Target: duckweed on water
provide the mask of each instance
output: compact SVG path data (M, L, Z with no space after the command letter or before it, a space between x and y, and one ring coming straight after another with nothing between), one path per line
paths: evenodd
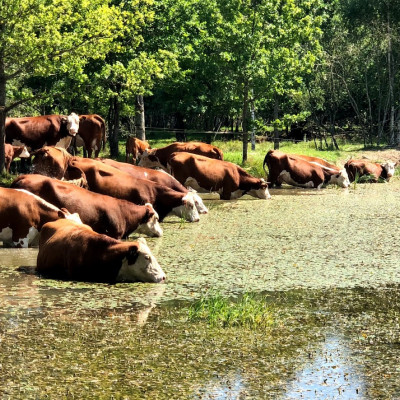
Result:
M199 223L185 223L181 228L178 217L168 217L163 224L164 237L147 241L167 274L166 285L134 284L109 285L48 280L15 270L17 266L35 266L37 249L0 249L0 397L6 399L78 398L181 399L295 399L300 398L383 399L400 397L400 289L400 248L396 244L400 235L400 182L395 180L388 184L357 184L356 189L344 190L333 188L318 191L289 188L271 191L273 198L269 201L246 198L230 202L212 201L209 215L202 216ZM256 315L267 314L264 327L248 326L244 315ZM215 309L215 324L209 323L211 313L205 300L209 293L218 293ZM202 304L198 309L200 318L188 318L188 310Z

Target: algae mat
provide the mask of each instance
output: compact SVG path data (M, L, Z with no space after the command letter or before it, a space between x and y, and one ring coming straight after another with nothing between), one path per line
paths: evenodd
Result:
M322 398L358 399L395 398L400 396L399 344L400 298L398 294L400 255L396 241L400 232L399 218L400 182L394 181L389 184L352 186L349 190L330 188L319 191L293 189L271 190L271 201L255 200L247 197L234 202L209 201L210 213L194 224L183 223L172 216L163 223L164 238L147 240L168 276L166 285L132 284L111 285L53 281L16 271L17 266L35 266L37 250L0 249L0 397L7 399L30 398L219 399ZM243 329L212 329L202 322L188 322L186 306L203 294L215 291L229 296L248 291L263 293L275 324L264 332Z

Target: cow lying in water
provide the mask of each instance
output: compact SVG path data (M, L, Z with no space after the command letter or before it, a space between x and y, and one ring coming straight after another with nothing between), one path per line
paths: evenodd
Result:
M80 222L79 214L70 214L68 210L58 208L39 197L25 190L20 190L4 188L0 188L0 240L6 245L14 247L22 247L24 248L37 245L38 241L39 232L45 223L63 218L70 219Z
M347 188L350 184L346 170L340 170L329 168L314 162L310 162L294 156L275 150L270 150L266 155L263 163L263 167L266 173L265 165L268 165L268 181L272 187L273 185L280 186L283 182L290 185L308 188L316 188L320 189L324 184L335 184L341 187Z
M138 165L143 167L152 168L160 168L167 171L167 164L172 154L176 152L185 152L205 156L214 159L223 160L223 152L218 147L202 142L175 142L165 147L154 149L147 149L140 157Z
M128 173L135 178L146 179L170 188L174 190L185 194L189 194L193 199L197 209L200 214L208 213L208 210L200 196L194 191L189 190L171 175L163 170L156 170L142 167L109 159L97 159L100 161L115 168Z
M65 150L59 148L45 147L35 153L35 157L33 161L34 168L34 172L59 179L61 179L71 170L80 172L87 182L88 186L91 191L121 199L130 201L141 206L147 203L151 203L158 214L161 222L170 212L185 219L190 222L194 222L199 221L199 215L193 199L191 195L179 192L146 179L137 179L127 173L98 161L86 158L67 156ZM59 155L63 153L63 157Z
M134 232L145 234L149 236L162 236L162 229L158 220L158 215L151 204L141 205L137 205L128 201L88 191L75 185L41 175L34 174L20 176L14 180L11 187L19 189L25 189L39 196L58 207L64 207L73 212L78 213L81 217L82 222L92 227L93 230L99 233L103 233L117 239L125 238Z
M262 199L266 199L270 198L267 183L262 179L256 178L247 173L246 171L235 164L225 161L211 159L204 156L183 152L173 153L168 162L168 166L173 176L179 181L186 186L190 186L196 190L206 192L214 191L219 193L221 199L225 200L236 199L246 194Z
M363 182L372 182L376 183L380 180L387 181L394 175L396 163L389 161L381 164L369 162L364 160L358 160L352 159L346 162L345 167L351 182L355 181L357 177L362 178Z
M163 283L166 278L162 269L148 247L144 239L140 239L135 242L124 242L95 232L87 225L64 220L46 223L41 231L37 261L37 272L47 277L60 279L103 282L113 283L122 281L133 282L142 282Z

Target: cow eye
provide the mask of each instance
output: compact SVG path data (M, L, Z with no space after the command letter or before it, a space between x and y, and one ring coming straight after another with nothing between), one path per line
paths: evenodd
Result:
M147 254L145 254L144 257L146 260L150 260L150 256Z

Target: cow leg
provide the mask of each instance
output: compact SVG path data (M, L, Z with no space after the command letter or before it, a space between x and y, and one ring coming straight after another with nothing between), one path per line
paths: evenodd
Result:
M87 150L87 158L91 158L92 156L92 151L93 151L91 147L90 146Z
M276 175L274 174L269 173L268 176L267 181L270 188L272 188L275 184L277 188L278 187L281 187L281 183L282 182L278 181L278 176L274 176Z
M87 151L85 146L83 146L83 157L86 157L87 159L88 155L88 151Z

